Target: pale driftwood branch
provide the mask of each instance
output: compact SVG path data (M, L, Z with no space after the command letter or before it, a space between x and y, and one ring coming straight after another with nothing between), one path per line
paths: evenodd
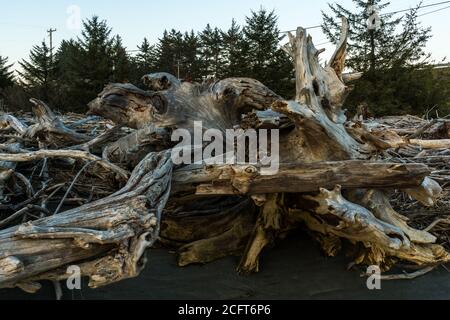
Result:
M410 144L419 146L425 149L450 149L450 139L438 140L425 140L411 139L409 142Z
M416 188L412 188L405 190L409 195L418 201L423 205L429 207L434 206L436 201L442 194L443 190L439 184L434 180L427 177L420 186Z
M66 127L63 123L44 102L36 99L31 99L30 101L33 105L33 111L38 123L28 128L26 135L27 137L36 138L42 143L48 146L63 147L69 145L74 145L84 143L92 139L91 138Z
M87 152L82 151L70 150L38 150L40 151L26 153L14 154L0 154L0 161L15 162L28 162L50 158L65 158L78 159L88 161L94 161L105 169L110 171L116 173L120 179L128 179L130 173L113 164Z
M349 30L349 26L347 18L342 17L342 21L341 32L340 40L335 51L330 60L329 65L331 67L335 70L337 76L342 79L342 74L345 67L346 56L347 42Z
M3 115L1 116L0 117L0 130L5 130L9 128L13 129L22 136L26 133L28 129L27 125L23 123L15 117L10 115Z
M441 224L450 225L450 219L448 218L444 219L439 219L435 220L432 224L425 229L423 230L426 232L430 232L439 225Z
M367 250L358 258L357 262L372 265L385 266L386 258L390 257L394 257L421 265L434 265L450 261L450 256L442 247L432 244L414 244L409 238L401 229L388 223L378 219L368 210L361 206L352 203L348 201L342 196L340 186L331 191L322 189L320 196L305 196L305 199L309 200L317 204L318 206L313 213L300 213L300 217L308 226L312 230L325 235L332 234L341 238L345 238L351 241L363 243ZM334 216L337 220L327 218L327 215Z
M380 276L380 280L385 281L406 280L413 280L423 276L433 271L438 267L436 266L431 266L415 272L413 273L409 273L390 275L382 275ZM371 274L367 274L364 276L372 276Z

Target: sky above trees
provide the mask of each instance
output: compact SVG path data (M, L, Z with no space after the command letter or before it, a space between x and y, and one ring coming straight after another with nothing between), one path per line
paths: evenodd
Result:
M279 17L279 28L283 30L296 28L299 24L306 27L322 23L321 10L327 8L327 0L306 1L302 0L244 0L211 1L201 0L160 2L132 0L122 2L101 0L92 1L84 0L45 0L39 1L21 0L19 1L2 1L1 5L3 16L0 22L0 55L9 57L9 61L12 63L27 57L31 46L41 43L44 39L48 42L47 28L55 27L58 31L53 35L56 48L62 40L79 36L80 30L73 25L69 28L67 24L70 15L67 10L75 4L80 10L82 20L88 18L96 14L107 20L114 33L122 36L124 45L129 50L135 50L140 43L145 36L153 43L162 36L164 30L174 28L181 31L203 30L207 23L225 29L230 26L233 17L242 25L251 9L257 10L262 6L269 10L274 9ZM450 10L445 10L420 18L424 25L432 27L433 38L429 41L427 50L438 60L450 55L450 45L447 40L450 36ZM392 11L412 7L418 4L420 0L395 0L388 9ZM316 44L328 41L319 28L310 31ZM351 0L338 1L350 9L353 5ZM331 44L323 44L330 55L333 47ZM435 0L425 0L423 4L439 2ZM423 9L424 14L435 8Z

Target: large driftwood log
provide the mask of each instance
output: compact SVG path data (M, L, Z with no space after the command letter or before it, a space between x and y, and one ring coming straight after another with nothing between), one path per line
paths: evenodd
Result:
M111 120L117 126L95 137L86 136L70 128L41 101L32 100L36 124L29 127L10 115L0 117L0 129L16 131L14 139L2 139L0 158L0 203L4 188L15 189L10 177L16 174L29 191L31 198L18 204L0 206L11 211L0 225L8 226L30 210L40 211L42 215L37 220L24 215L25 223L0 231L0 287L20 287L30 292L37 289L35 282L42 280L60 280L67 277L67 267L76 263L91 281L91 286L96 287L138 275L144 264L144 251L159 239L161 244L177 248L180 267L195 263L207 263L227 255L242 254L238 272L248 273L260 270L259 256L266 247L301 225L306 226L329 255L336 255L345 239L357 249L356 263L377 264L387 270L395 261L403 260L420 265L434 265L449 261L449 256L430 233L411 228L406 218L395 212L386 193L387 189L401 189L429 206L443 189L428 177L430 170L422 164L401 164L380 161L379 155L394 145L393 141L358 124L347 123L343 107L350 88L343 82L349 23L344 19L340 42L327 67L319 63L320 50L315 48L305 29L299 27L295 35L289 33L289 43L283 48L292 58L296 72L296 97L294 101L285 100L256 80L244 78L231 78L212 83L194 84L183 82L166 73L147 74L143 79L149 90L142 90L130 84L109 84L90 105L90 114ZM176 129L194 130L194 123L200 121L205 129L252 129L267 128L280 130L280 170L272 175L263 175L259 165L194 165L173 167L171 132ZM84 188L77 180L91 163L91 179L106 180L104 172L112 172L120 182L128 181L124 188L94 202L91 197L80 207L53 216L47 206L48 199L66 187L56 213L74 190ZM64 183L46 190L47 175L38 175L43 189L34 193L32 182L37 160L62 159L76 169L76 175L68 187ZM29 180L17 169L26 163L35 164ZM24 150L20 139L32 140L33 150ZM129 128L128 135L123 136L123 127ZM134 169L131 174L125 169Z
M190 166L179 169L175 172L173 180L173 192L195 190L197 195L202 196L211 195L252 195L276 193L299 193L318 192L321 187L330 188L340 185L347 189L364 188L401 188L420 187L425 178L432 172L425 165L417 164L401 164L360 161L342 161L340 162L328 162L308 164L282 164L277 174L273 175L261 175L259 168L255 166L213 166L207 167Z
M107 284L138 275L144 264L143 256L146 248L151 247L158 238L162 213L170 193L170 182L172 174L172 165L169 151L158 154L150 154L137 166L124 188L108 198L47 218L0 232L0 287L8 287L37 288L29 284L41 279L59 279L70 276L66 273L67 265L80 264L82 274L91 277L90 286L95 287Z
M231 78L214 83L205 87L188 83L177 84L176 86L170 86L170 90L147 92L130 85L112 84L106 87L99 97L90 103L90 114L102 116L113 121L118 124L122 124L134 129L142 129L149 125L162 128L184 128L192 131L195 121L202 121L205 129L220 129L224 131L232 128L240 122L242 115L255 109L260 110L268 109L273 102L281 98L256 80L244 78ZM173 76L166 74L147 75L152 78L173 79Z

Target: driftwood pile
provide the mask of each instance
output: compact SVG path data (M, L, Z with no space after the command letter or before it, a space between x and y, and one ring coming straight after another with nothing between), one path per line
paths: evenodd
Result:
M327 254L334 256L344 247L351 248L357 264L376 265L387 271L399 262L424 267L432 267L450 261L444 229L449 225L449 122L443 119L430 121L411 117L391 118L366 121L348 121L343 110L344 102L350 90L342 75L345 65L348 25L344 18L341 40L328 66L324 67L319 63L320 52L302 27L290 36L285 51L292 57L296 71L297 94L294 101L287 101L257 81L244 78L232 78L205 84L182 83L172 75L160 73L145 76L146 91L129 84L111 84L91 103L89 116L57 115L44 102L32 99L33 115L0 114L0 288L19 287L29 292L37 291L41 280L57 281L67 278L67 266L77 265L90 280L90 286L97 287L137 276L145 265L145 250L157 244L177 249L179 266L210 262L225 256L238 254L243 257L237 271L250 274L259 270L259 257L264 248L282 239L294 229L303 228L318 240ZM174 164L172 150L176 144L170 139L175 129L194 131L194 122L202 121L204 129L278 129L280 136L280 169L275 175L262 175L262 165Z

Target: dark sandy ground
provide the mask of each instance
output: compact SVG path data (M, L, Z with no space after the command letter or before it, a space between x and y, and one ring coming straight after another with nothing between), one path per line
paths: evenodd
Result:
M261 262L261 273L247 277L236 275L235 268L238 262L238 258L229 258L204 266L196 266L184 268L178 268L175 263L175 257L164 250L153 250L148 253L149 261L146 269L139 278L130 280L97 290L89 290L84 283L84 289L74 292L64 291L64 299L88 300L131 299L148 300L189 299L287 299L304 300L347 299L450 299L450 274L443 267L430 274L415 280L407 280L382 283L382 291L369 291L366 286L366 280L361 278L358 271L346 271L349 261L345 257L331 258L324 257L315 243L304 235L294 235L279 244L276 248L266 251ZM30 295L17 290L0 290L0 300L22 299L41 300L54 299L54 290L51 284L46 283L38 294Z

